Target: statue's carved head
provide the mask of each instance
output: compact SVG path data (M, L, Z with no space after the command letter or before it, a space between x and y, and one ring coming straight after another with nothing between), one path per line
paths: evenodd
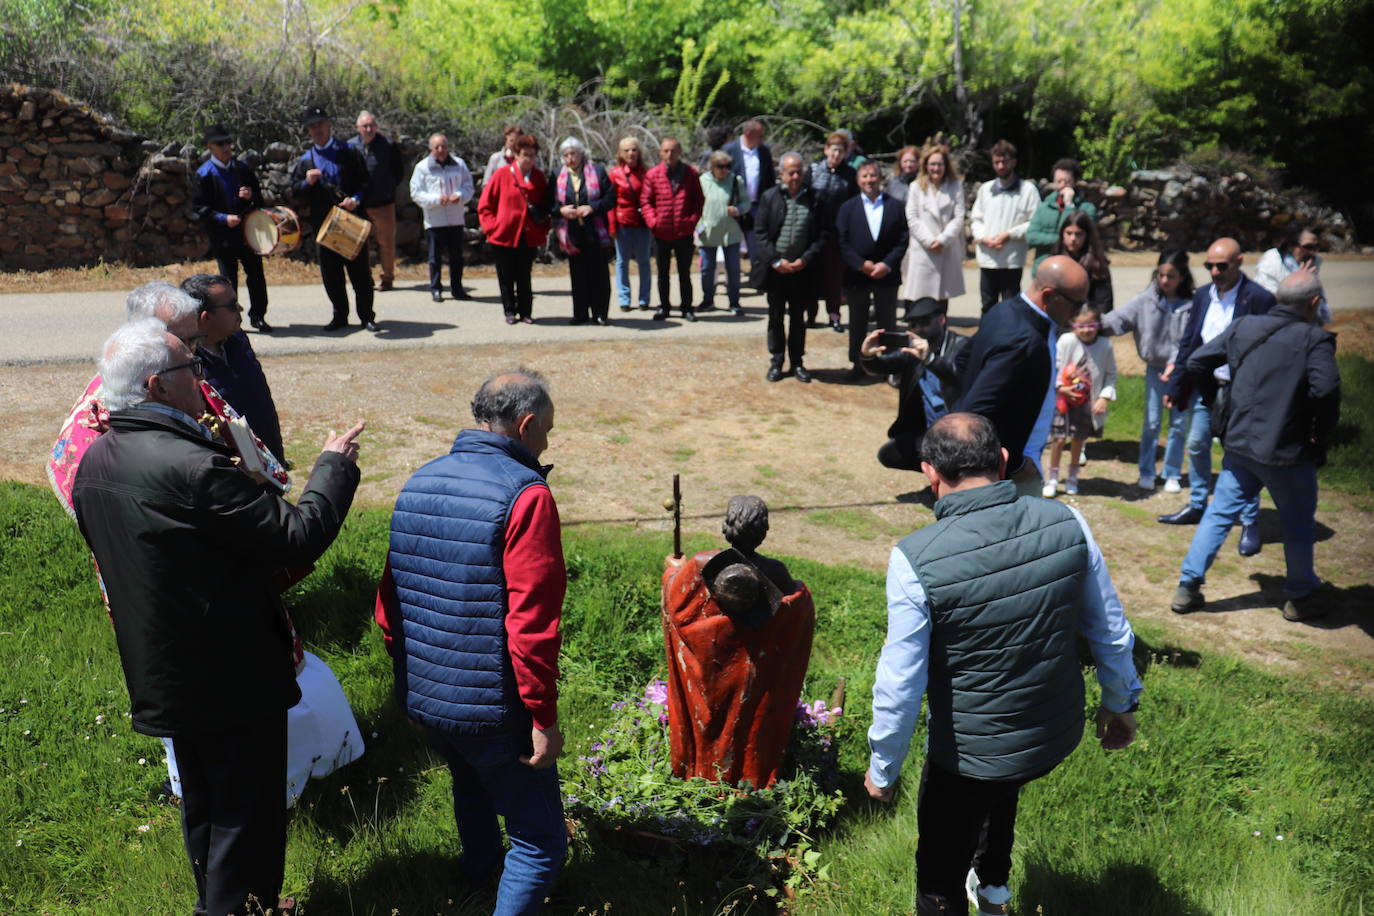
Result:
M729 500L722 526L722 531L727 542L745 554L754 553L766 538L769 528L768 508L761 498L750 495L735 495Z

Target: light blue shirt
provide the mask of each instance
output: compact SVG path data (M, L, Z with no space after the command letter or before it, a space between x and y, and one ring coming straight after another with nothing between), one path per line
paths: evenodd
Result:
M861 194L868 225L872 239L877 241L881 228L883 209L883 194L880 192L876 199L870 199L865 195Z
M138 405L139 406L164 415L193 431L203 436L207 439L213 440L213 435L210 430L195 418L178 408L160 402L148 400Z
M1057 349L1055 338L1056 322L1041 308L1033 302L1022 292L1021 297L1035 312L1045 317L1049 322L1050 328L1047 334L1047 345L1051 360L1051 370L1048 388L1035 424L1027 440L1023 454L1042 474L1041 455L1048 439L1055 409L1058 368L1055 361Z
M1209 304L1202 323L1200 334L1203 343L1208 343L1226 329L1233 319L1240 284L1239 281L1223 294L1218 294L1215 282L1209 286ZM1228 365L1223 364L1214 371L1214 376L1217 380L1230 382L1230 369Z
M877 666L872 703L873 723L868 733L871 754L870 770L874 784L882 788L894 784L908 751L927 685L931 627L930 608L922 585L902 550L894 548L890 557L887 580L888 632ZM1116 712L1125 712L1136 703L1143 690L1132 660L1134 637L1103 557L1086 522L1078 510L1070 507L1087 541L1089 560L1078 616L1078 629L1088 642L1096 664L1096 674L1101 687L1101 706Z

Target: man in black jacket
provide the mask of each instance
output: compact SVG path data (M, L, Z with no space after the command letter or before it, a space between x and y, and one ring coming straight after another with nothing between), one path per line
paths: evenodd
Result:
M213 124L206 129L204 138L211 156L198 169L192 181L191 194L191 217L204 226L220 274L228 278L232 287L238 288L238 265L242 263L250 302L249 319L254 328L265 333L272 330L265 319L268 300L262 257L247 247L242 230L242 219L246 214L263 206L263 199L256 173L233 155L233 135L221 124Z
M765 128L760 121L751 119L742 125L740 136L722 148L731 155L732 172L743 178L751 206L740 224L744 234L742 253L752 258L755 241L754 223L758 204L765 192L776 185L776 171L771 149L765 142Z
M1205 265L1214 280L1196 291L1188 320L1173 363L1166 371L1170 382L1162 403L1170 409L1185 405L1189 410L1187 446L1190 488L1189 504L1177 512L1157 517L1161 524L1197 524L1206 509L1211 478L1211 411L1213 386L1206 388L1197 385L1185 368L1193 351L1214 339L1233 321L1247 315L1265 314L1274 306L1274 297L1241 271L1242 255L1239 243L1228 237L1213 242L1207 251ZM1260 552L1257 498L1241 513L1242 533L1238 547L1242 557ZM1226 366L1217 368L1218 380L1228 378Z
M765 377L771 382L781 380L784 354L789 357L797 381L810 382L812 377L803 365L807 310L815 303L818 272L817 262L828 236L825 218L815 192L804 184L802 157L795 153L786 153L780 161L781 185L771 188L762 196L755 226L755 250L751 255L750 284L765 292L769 310L767 337L771 365ZM791 325L784 331L784 321Z
M319 230L335 204L349 213L358 211L368 192L369 185L366 167L359 153L332 134L332 124L326 111L317 105L305 108L302 122L311 139L311 147L296 161L291 178L293 192L308 202L311 223ZM345 272L353 289L360 323L373 333L380 330L374 321L373 302L374 296L366 244L351 261L321 245L318 251L321 278L333 310L333 318L322 330L333 331L347 327L349 308Z
M896 326L896 305L901 276L901 263L907 249L908 232L903 203L895 200L883 192L881 171L877 163L869 161L859 165L857 179L861 193L847 200L840 206L836 221L839 249L844 262L844 291L850 309L849 346L850 369L846 381L856 381L864 376L860 361L871 305L879 328L892 329Z
M1191 354L1186 369L1200 388L1215 387L1214 370L1224 365L1230 369L1231 403L1223 438L1225 452L1214 495L1198 527L1183 565L1172 609L1181 614L1204 606L1200 585L1231 528L1248 504L1257 500L1261 486L1268 489L1280 516L1287 570L1283 616L1292 621L1322 616L1330 609L1315 595L1320 582L1312 568L1317 491L1316 468L1323 464L1339 414L1340 381L1334 353L1335 337L1316 323L1323 290L1315 274L1299 270L1279 285L1276 308L1264 315L1251 315L1232 322L1222 333Z
M991 420L1009 456L1006 473L1023 496L1041 494L1040 454L1047 440L1055 402L1055 332L1087 298L1089 281L1085 269L1066 256L1050 256L1035 269L1030 289L997 305L984 314L978 330L955 366L964 394L955 410L980 414Z
M356 464L358 425L342 436L331 435L296 506L266 491L232 461L233 451L213 439L196 418L202 409L196 357L155 318L123 325L105 344L99 362L104 402L111 410L110 430L91 445L76 474L72 497L78 523L101 571L130 698L134 731L171 740L182 780L184 837L198 892L196 914L224 916L277 907L284 866L286 821L281 791L286 782L287 710L301 699L292 664L292 639L275 576L282 567L313 564L337 536L360 478Z
M969 344L968 338L947 329L947 317L939 302L931 297L923 297L913 303L906 316L910 345L894 352L884 352L878 341L884 327L874 330L861 343L862 369L871 376L899 375L899 400L897 417L887 432L889 439L878 451L877 460L886 467L904 470L920 470L922 440L927 429L940 417L946 415L959 397L960 387L955 368L959 356Z
M402 178L402 159L396 144L379 131L375 116L367 111L361 111L356 120L357 135L347 144L357 152L363 161L368 174L368 191L362 202L366 218L374 225L368 244L376 243L380 264L380 277L376 287L377 291L388 291L393 288L396 256L396 187Z

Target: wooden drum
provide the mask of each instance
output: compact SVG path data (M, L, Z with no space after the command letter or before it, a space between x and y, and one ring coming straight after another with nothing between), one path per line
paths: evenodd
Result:
M265 256L292 252L300 246L302 239L301 223L295 211L286 207L267 207L252 211L244 216L241 225L244 241L247 247L258 255Z
M368 220L336 206L331 209L316 237L317 243L333 251L347 260L352 260L358 256L366 244L372 225Z

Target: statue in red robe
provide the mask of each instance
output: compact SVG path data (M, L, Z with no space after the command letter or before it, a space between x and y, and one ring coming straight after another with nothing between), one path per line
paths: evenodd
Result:
M666 559L662 585L662 615L668 661L667 702L674 774L682 777L699 776L732 784L748 781L757 789L773 785L781 769L807 668L815 621L815 608L806 585L793 579L782 562L756 553L768 530L767 506L755 496L732 497L722 529L732 548Z

